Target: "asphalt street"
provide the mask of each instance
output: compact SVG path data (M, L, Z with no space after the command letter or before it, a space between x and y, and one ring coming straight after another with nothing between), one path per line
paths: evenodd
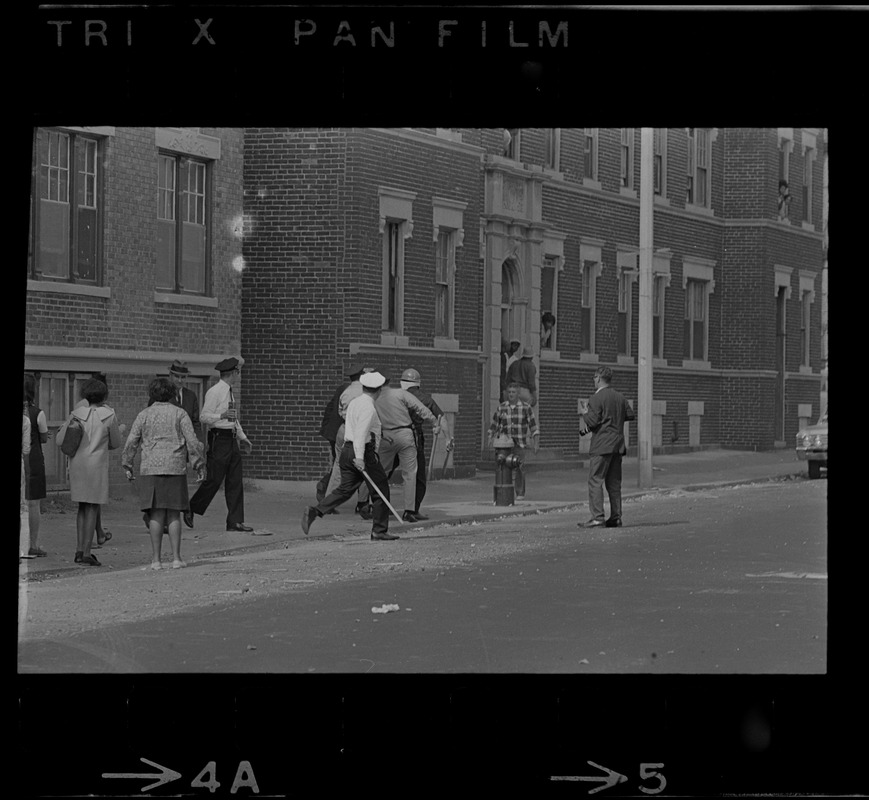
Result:
M234 574L246 574L249 591L226 589L232 602L185 609L183 599L165 613L128 623L118 622L60 636L27 637L18 644L21 672L266 673L570 673L813 674L825 672L827 589L825 481L796 480L638 498L626 504L627 525L620 529L578 529L576 514L563 511L421 530L415 536L375 548L363 537L254 553L244 565L234 561ZM169 574L158 578L177 582L182 576Z

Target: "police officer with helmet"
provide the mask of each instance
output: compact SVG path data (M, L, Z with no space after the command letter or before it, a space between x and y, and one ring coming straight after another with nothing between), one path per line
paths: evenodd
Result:
M427 516L420 514L420 507L426 493L427 484L426 479L427 473L423 419L411 409L411 417L417 452L417 467L415 490L415 502L413 512L414 517L418 520L427 520ZM421 377L417 369L409 368L402 373L400 381L401 388L409 392L432 412L437 419L437 423L446 438L448 451L453 448L453 440L451 434L446 424L446 418L443 411L431 397L420 389ZM390 465L386 465L390 478L398 463L398 458Z

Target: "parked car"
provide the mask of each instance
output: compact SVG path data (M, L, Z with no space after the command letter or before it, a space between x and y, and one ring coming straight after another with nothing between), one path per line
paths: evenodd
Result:
M826 407L817 424L811 425L800 430L796 437L796 451L798 459L807 461L809 477L813 479L820 477L820 467L827 468L828 428L828 412Z

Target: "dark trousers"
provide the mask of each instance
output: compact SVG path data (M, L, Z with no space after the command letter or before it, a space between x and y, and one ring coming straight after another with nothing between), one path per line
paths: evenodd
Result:
M190 509L194 514L203 515L219 489L221 484L225 482L225 497L228 512L225 524L230 525L244 522L244 503L242 459L237 440L231 432L225 433L213 430L208 432L207 477L190 500Z
M328 513L349 499L366 479L354 465L354 450L352 442L345 442L338 457L341 481L337 489L323 499L316 507L320 516ZM390 497L388 480L377 456L373 442L366 445L364 452L365 471L387 499ZM386 505L376 491L371 491L373 520L372 533L387 533L390 513Z
M318 502L324 500L332 472L332 468L336 455L335 451L336 445L335 441L328 441L331 457L330 467L317 483L316 486L316 497Z
M588 491L591 519L605 520L603 491L605 486L610 502L610 518L614 520L620 520L622 512L621 492L622 474L622 455L618 453L590 455L589 462Z
M421 435L417 434L417 469L415 485L414 511L418 513L426 493L427 487L427 470L425 452L425 444L424 439ZM387 478L391 480L392 476L399 464L398 456L396 455L389 470Z

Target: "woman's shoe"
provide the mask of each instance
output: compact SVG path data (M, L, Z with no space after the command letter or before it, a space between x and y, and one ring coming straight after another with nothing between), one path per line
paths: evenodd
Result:
M105 529L104 536L101 540L97 534L97 546L100 547L107 541L111 540L112 536L111 532Z
M82 563L83 557L83 551L76 551L75 554L74 559L74 563L78 563L78 564Z
M101 562L99 562L97 558L92 553L87 556L83 556L82 560L79 562L83 565L90 566L102 566Z
M28 555L36 557L43 557L47 556L47 552L39 547L30 547L28 553Z
M176 569L183 568L187 566L186 562L183 561L178 559L175 559L172 565L174 569Z
M152 562L150 565L150 569L154 570L158 570L162 569L162 565L161 562Z

